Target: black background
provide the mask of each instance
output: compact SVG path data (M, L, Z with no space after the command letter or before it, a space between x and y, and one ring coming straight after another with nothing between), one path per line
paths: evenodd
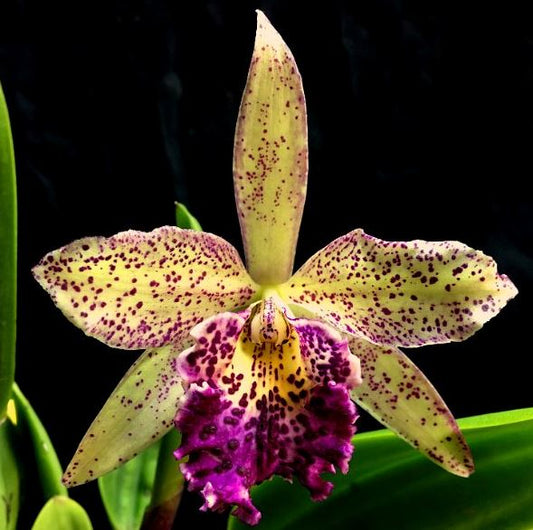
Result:
M532 198L526 187L531 177L532 75L533 36L530 19L507 3L486 4L396 0L306 2L300 1L148 1L70 2L6 1L0 4L0 74L11 115L18 169L19 219L19 323L17 380L47 427L65 467L87 427L136 354L114 350L86 337L65 319L31 277L30 268L48 251L86 235L109 235L130 228L146 230L174 222L173 200L184 201L206 229L242 248L233 197L231 169L234 125L253 45L256 7L264 10L293 51L303 77L309 113L310 169L308 193L296 261L297 266L329 241L357 227L386 240L457 239L492 256L517 285L521 294L493 321L466 343L435 346L408 352L437 387L457 417L531 405L530 328L533 263ZM94 484L73 489L71 494L88 508L96 529L107 528ZM220 516L198 514L198 496L186 495L177 527L224 521ZM377 426L364 416L358 424L363 431Z

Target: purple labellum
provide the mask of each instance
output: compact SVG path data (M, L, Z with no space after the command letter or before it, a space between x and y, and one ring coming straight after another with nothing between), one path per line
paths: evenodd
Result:
M252 341L250 330L258 312L253 310L247 321L241 315L225 313L203 322L191 331L197 344L182 353L178 360L178 371L189 386L176 419L176 426L182 433L182 446L174 453L178 460L188 455L190 460L181 466L191 490L201 490L205 500L202 509L222 510L232 505L238 506L233 514L249 524L257 524L261 516L250 500L250 488L277 473L290 481L295 476L309 489L314 500L322 500L329 495L333 485L319 476L339 469L345 474L353 449L351 439L355 431L356 410L348 392L360 382L360 371L358 359L351 354L347 342L335 331L320 323L303 319L289 319L276 307L277 317L262 319L266 322L279 321L280 331L288 323L289 334L282 343ZM273 307L262 301L260 312L270 311Z

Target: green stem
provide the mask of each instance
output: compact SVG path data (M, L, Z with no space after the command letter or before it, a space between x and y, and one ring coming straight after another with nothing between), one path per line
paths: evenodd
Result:
M174 458L173 453L180 443L180 433L173 429L163 437L160 443L159 456L157 465L151 504L146 513L143 521L142 530L168 530L172 527L181 498L184 485L184 479L179 467L179 462Z

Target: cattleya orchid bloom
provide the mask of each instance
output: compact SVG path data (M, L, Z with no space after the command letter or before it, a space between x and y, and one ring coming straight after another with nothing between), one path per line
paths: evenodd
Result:
M432 385L398 348L465 340L493 316L518 292L508 277L498 274L493 259L458 242L385 242L356 229L328 244L293 274L293 261L307 185L307 121L302 81L290 49L260 11L253 56L237 122L234 152L234 184L247 268L229 243L212 234L166 226L149 233L126 231L109 238L91 237L79 240L46 255L32 272L66 316L86 333L115 348L146 349L119 384L87 432L65 474L64 481L70 487L93 479L126 462L174 426L182 432L182 443L174 455L189 459L180 466L191 488L204 494L204 509L222 510L234 504L236 516L255 525L261 516L250 500L250 487L277 474L289 479L296 476L318 501L327 497L333 486L321 478L323 472L348 471L357 414L353 400L428 457L452 473L467 477L473 470L473 459L450 411Z

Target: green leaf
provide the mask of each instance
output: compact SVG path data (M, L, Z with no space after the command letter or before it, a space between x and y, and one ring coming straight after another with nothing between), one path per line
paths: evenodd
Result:
M13 394L17 415L17 427L21 437L31 440L33 448L34 456L43 492L46 498L57 496L67 496L67 490L62 481L62 469L51 441L42 423L27 399L22 393L17 385L13 383Z
M99 489L107 513L112 525L115 530L137 530L141 526L145 510L150 502L159 450L159 443L152 445L126 464L98 479Z
M19 510L20 496L20 479L15 452L14 435L14 427L10 420L8 419L0 425L0 528L4 530L16 530L17 518Z
M147 530L152 528L157 529L171 528L178 508L180 503L184 485L184 478L179 468L179 463L174 456L175 449L179 446L181 437L179 432L173 429L164 436L161 440L159 455L155 477L152 498L150 506L146 512L142 528Z
M44 506L39 514L32 527L32 530L92 530L92 524L86 512L80 505L70 498L63 496L54 496Z
M519 422L533 420L533 408L505 411L464 418L458 421L459 426L463 429L472 429L482 427L488 427L497 426Z
M0 83L0 257L0 401L0 423L5 417L7 404L10 398L12 384L14 380L15 359L16 321L16 306L17 224L16 179L14 153L9 117L3 91Z
M307 491L298 484L290 485L277 478L254 489L253 493L254 501L264 514L258 530L323 529L370 528L374 530L387 529L430 530L522 530L533 527L533 489L531 485L533 470L533 408L465 419L458 423L472 449L477 471L468 480L445 472L431 463L389 432L384 430L357 435L354 441L356 449L349 474L336 476L331 480L336 484L331 497L322 503L312 503ZM235 530L247 527L231 517L228 528Z
M179 228L196 230L197 231L202 231L201 225L198 221L188 210L184 204L176 202L175 205L176 224Z

